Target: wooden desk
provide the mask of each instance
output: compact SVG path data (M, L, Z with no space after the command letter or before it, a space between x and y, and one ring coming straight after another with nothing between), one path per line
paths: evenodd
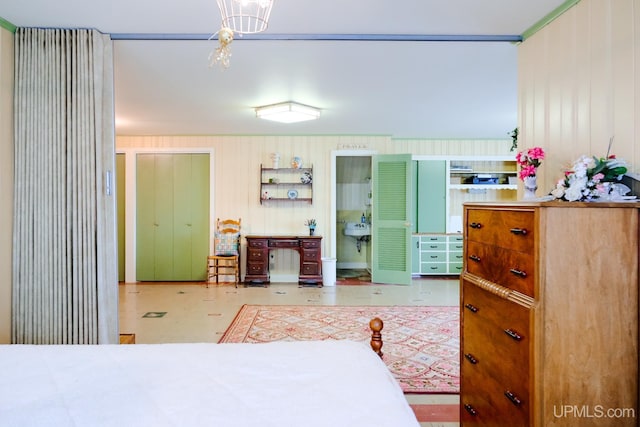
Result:
M292 249L297 251L300 256L300 268L298 282L302 284L317 284L322 287L321 242L322 236L263 236L251 235L245 237L247 241L247 245L245 283L269 283L269 251L273 249Z

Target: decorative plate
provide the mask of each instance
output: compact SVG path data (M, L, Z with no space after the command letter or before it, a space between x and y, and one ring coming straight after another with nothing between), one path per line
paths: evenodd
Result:
M297 190L293 189L290 189L287 194L288 198L291 199L296 199L298 196L298 194Z
M303 184L308 184L312 183L312 176L310 172L307 171L303 173L300 179Z

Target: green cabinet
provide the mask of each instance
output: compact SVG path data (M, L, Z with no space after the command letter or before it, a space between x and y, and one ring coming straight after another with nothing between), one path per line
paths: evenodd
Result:
M412 274L421 275L459 275L462 270L462 260L463 238L462 234L453 233L455 234L424 234L412 236Z
M412 248L411 252L412 260L412 274L420 274L420 236L412 235Z
M209 154L138 154L136 164L137 170L136 175L136 279L140 281L179 281L204 280L206 275L206 260L209 250Z

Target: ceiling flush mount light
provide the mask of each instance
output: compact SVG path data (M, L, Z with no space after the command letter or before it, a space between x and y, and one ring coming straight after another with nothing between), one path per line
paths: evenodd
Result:
M294 102L285 102L281 103L258 107L255 108L256 116L263 119L275 121L283 123L292 123L317 119L320 117L320 109Z
M241 34L253 34L265 31L267 28L270 15L274 0L217 0L222 19L222 26L218 33L213 35L210 39L214 37L218 34L219 47L209 55L210 66L220 63L226 69L229 65L229 59L231 55L230 45L233 40L234 33Z

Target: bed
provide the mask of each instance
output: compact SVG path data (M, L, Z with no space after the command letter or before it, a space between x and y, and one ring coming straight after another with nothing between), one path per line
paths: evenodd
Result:
M217 427L254 426L292 427L297 426L398 427L419 425L399 386L377 354L364 344L348 341L301 341L258 344L209 344L67 345L0 345L0 424L10 426L213 426Z

